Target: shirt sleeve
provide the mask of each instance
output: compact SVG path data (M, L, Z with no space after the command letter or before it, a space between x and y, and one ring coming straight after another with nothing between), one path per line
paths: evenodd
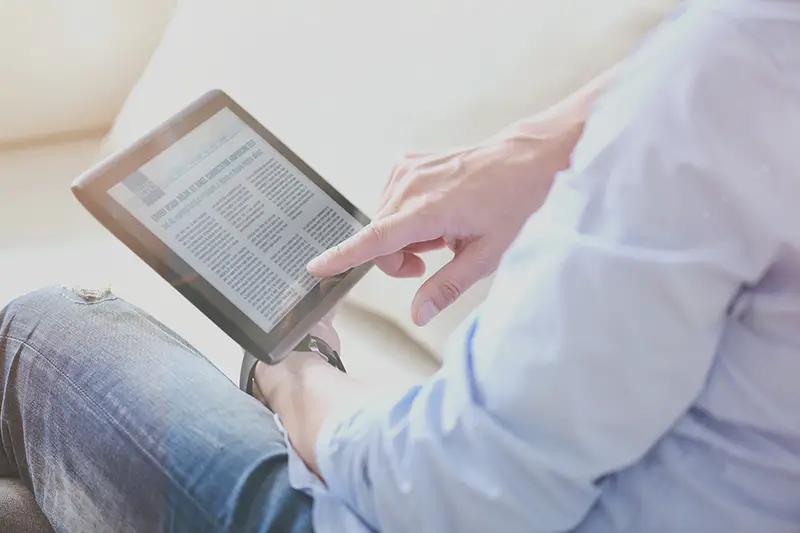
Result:
M658 31L631 60L618 85L599 102L574 155L571 170L559 176L544 207L526 225L502 263L486 303L454 338L441 371L387 409L363 409L328 419L317 442L318 462L330 496L358 517L369 528L387 533L431 531L544 533L569 530L578 525L599 497L598 481L638 461L688 409L702 390L730 311L742 286L757 281L768 269L781 242L780 213L790 192L778 167L789 156L774 139L787 132L780 108L791 103L772 64L727 22L691 12Z

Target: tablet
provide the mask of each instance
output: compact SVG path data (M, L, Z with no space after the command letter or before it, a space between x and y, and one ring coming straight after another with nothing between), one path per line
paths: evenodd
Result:
M102 224L235 341L254 356L270 365L283 359L371 267L369 263L333 278L317 279L307 273L306 264L317 255L356 233L370 220L285 145L222 91L209 92L131 147L109 158L76 179L71 188L79 201Z

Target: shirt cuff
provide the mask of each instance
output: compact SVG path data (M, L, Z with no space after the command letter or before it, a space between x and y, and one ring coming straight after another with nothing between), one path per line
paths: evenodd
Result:
M345 503L345 499L335 489L331 490L316 474L309 469L293 448L288 435L277 414L274 417L279 430L283 436L288 450L288 473L291 487L307 494L313 498L312 520L316 533L352 532L357 533L372 533L373 529L366 525L360 516ZM334 479L336 473L331 460L331 449L336 450L336 445L333 436L337 431L337 427L355 415L351 412L340 412L328 417L323 424L316 445L318 466L324 479Z

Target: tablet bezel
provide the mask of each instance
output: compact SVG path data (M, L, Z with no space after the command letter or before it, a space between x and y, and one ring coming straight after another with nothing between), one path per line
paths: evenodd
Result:
M244 349L269 365L280 361L341 299L372 267L371 262L337 276L323 279L304 297L268 332L259 326L116 201L108 194L111 188L152 160L224 108L229 109L362 225L369 225L369 219L272 133L221 90L214 90L207 93L127 149L112 156L86 172L74 181L71 190L80 203L105 227Z

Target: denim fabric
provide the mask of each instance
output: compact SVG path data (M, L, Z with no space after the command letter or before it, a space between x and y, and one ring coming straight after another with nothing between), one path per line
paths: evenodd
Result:
M37 501L57 532L268 532L295 533L311 531L311 498L289 487L286 446L270 412L238 388L183 339L146 313L109 293L50 288L17 299L0 312L0 389L2 393L0 475L18 475L32 488Z

